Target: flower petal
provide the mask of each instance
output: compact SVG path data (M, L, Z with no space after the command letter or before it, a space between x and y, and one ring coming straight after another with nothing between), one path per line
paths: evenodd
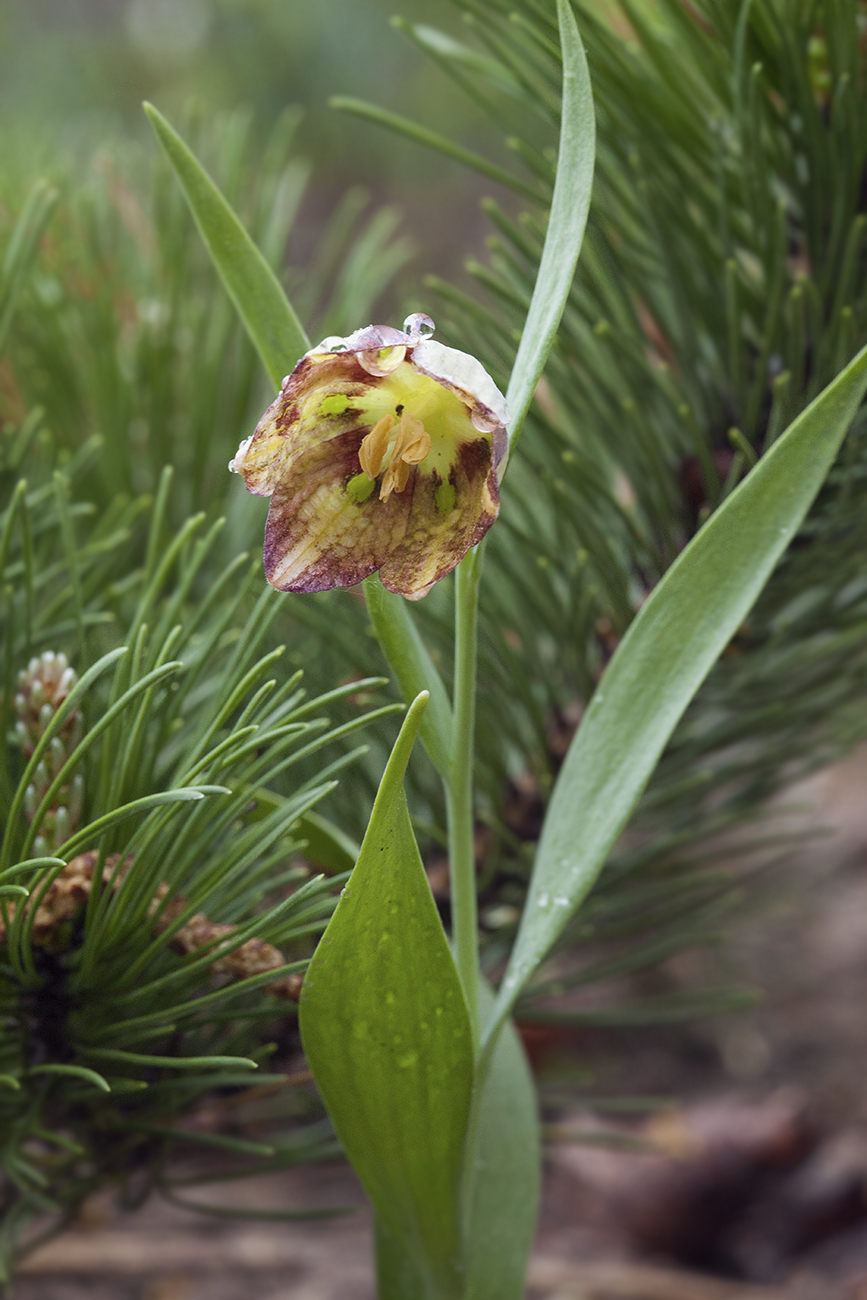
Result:
M411 504L411 493L393 493L386 502L378 500L373 483L359 468L358 452L365 430L357 430L334 437L327 442L309 445L300 455L294 457L285 475L273 492L265 533L264 558L267 581L281 590L308 592L353 585L379 568L405 535ZM352 486L359 477L365 481L370 495L360 500L353 496Z
M284 383L281 393L268 409L251 437L241 444L229 468L242 475L249 491L260 496L274 492L288 471L290 462L310 445L326 441L352 428L372 423L387 411L387 397L380 400L381 410L376 411L376 381L360 366L354 353L318 353L314 351L304 357Z
M380 578L387 588L413 600L423 598L434 584L449 573L471 547L479 543L497 516L499 505L497 476L491 462L491 445L487 438L463 442L459 447L448 478L432 473L417 472L404 495L412 500L403 537L391 547L387 558L380 567Z
M507 425L509 416L507 403L494 382L477 359L457 349L447 347L431 339L424 339L413 348L412 364L418 370L452 391L469 407L474 426L482 432L490 433Z

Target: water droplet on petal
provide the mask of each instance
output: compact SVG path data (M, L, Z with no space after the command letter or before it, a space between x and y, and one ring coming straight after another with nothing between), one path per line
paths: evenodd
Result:
M432 319L424 313L414 313L407 317L404 323L404 331L414 339L427 339L433 335L436 327Z
M499 419L491 412L484 408L476 407L471 411L470 416L471 422L476 429L483 433L491 433L501 427Z

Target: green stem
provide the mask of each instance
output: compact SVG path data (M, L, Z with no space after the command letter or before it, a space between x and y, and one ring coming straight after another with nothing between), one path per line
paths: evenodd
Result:
M481 564L481 551L477 548L466 555L456 570L455 603L455 672L454 676L452 754L446 786L453 942L456 963L467 1002L475 1047L479 1040L478 973L478 935L473 806L473 772L477 639L478 589Z

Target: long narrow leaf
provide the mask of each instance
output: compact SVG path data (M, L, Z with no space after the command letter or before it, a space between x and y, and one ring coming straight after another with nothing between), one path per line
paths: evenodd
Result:
M609 664L560 771L541 837L530 891L516 943L495 1007L489 1039L598 876L610 850L632 812L674 728L715 661L742 622L806 514L821 485L867 390L867 351L866 347L797 419L685 549L647 600Z
M345 96L334 96L329 101L329 107L361 117L401 134L414 141L432 149L541 204L545 202L544 195L511 173L481 156L454 143L447 137L400 115L392 113L368 102Z
M283 376L289 373L310 344L302 325L272 270L213 181L178 134L152 105L145 104L144 109L165 152L179 179L199 230L226 289L235 305L273 383L278 389Z
M41 236L51 216L58 199L58 192L40 179L32 189L9 242L0 270L0 353L4 347L20 293L35 256Z
M30 1076L42 1074L77 1077L91 1083L102 1091L107 1092L111 1090L107 1081L97 1072L78 1065L58 1063L50 1063L32 1067L29 1071Z
M563 91L557 172L546 236L539 271L507 393L510 415L510 457L556 334L572 282L573 274L582 243L591 196L595 154L595 121L591 86L585 54L568 0L558 0L563 73Z

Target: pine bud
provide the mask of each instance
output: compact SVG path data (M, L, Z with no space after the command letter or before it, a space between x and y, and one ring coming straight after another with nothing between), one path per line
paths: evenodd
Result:
M17 717L15 733L25 758L29 759L75 685L78 677L64 654L48 651L31 659L26 670L19 673L15 705ZM25 794L24 809L27 820L32 823L45 794L81 741L84 725L83 714L75 708L67 716L50 742L48 751L38 764ZM77 773L56 792L55 802L44 815L33 847L38 854L53 852L76 831L82 812L84 789L83 775Z

